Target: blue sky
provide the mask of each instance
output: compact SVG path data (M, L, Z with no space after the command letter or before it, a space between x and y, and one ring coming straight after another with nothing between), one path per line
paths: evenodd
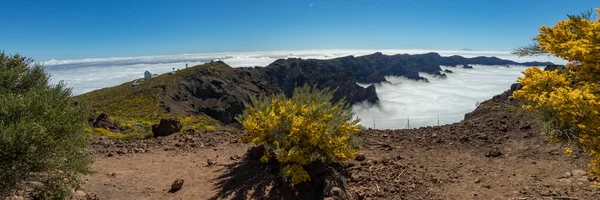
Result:
M321 49L463 49L488 50L509 50L529 43L541 25L552 25L569 15L600 6L596 0L376 0L244 0L146 1L87 0L35 1L3 0L0 7L0 17L3 21L0 33L0 48L9 53L20 53L38 60L155 55L234 51Z

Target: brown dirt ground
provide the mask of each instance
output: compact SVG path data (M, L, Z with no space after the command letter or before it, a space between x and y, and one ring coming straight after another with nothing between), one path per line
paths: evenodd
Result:
M487 102L461 122L456 124L407 130L370 130L361 132L357 137L362 144L359 152L367 158L361 161L353 160L342 163L337 168L347 181L348 189L356 198L373 199L540 199L600 199L600 190L593 186L591 179L580 172L587 169L587 157L579 152L578 157L569 157L562 152L560 144L551 144L539 135L534 125L522 114L512 112L510 107L501 102ZM95 162L92 167L95 173L83 177L85 183L80 190L100 199L299 199L299 195L280 186L276 174L263 164L245 155L250 145L237 142L239 134L219 132L208 132L196 135L178 134L151 140L127 142L117 142L110 140L100 140L93 143ZM173 193L169 192L171 184L176 179L184 179L183 189Z

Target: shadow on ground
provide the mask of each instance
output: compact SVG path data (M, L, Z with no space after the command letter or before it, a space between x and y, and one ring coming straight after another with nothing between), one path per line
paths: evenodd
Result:
M258 150L254 148L247 153L241 161L227 165L218 171L224 174L215 179L218 192L215 196L211 198L212 200L229 198L234 199L323 199L323 190L318 191L319 186L314 186L311 182L300 184L293 188L286 185L280 176L280 166L275 163L263 163L258 156L263 154Z

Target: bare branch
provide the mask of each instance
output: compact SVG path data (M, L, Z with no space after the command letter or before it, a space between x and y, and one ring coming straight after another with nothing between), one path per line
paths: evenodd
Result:
M515 49L510 53L521 57L526 56L531 56L548 54L549 53L543 50L542 50L537 42L534 42L534 43L527 46L519 47Z

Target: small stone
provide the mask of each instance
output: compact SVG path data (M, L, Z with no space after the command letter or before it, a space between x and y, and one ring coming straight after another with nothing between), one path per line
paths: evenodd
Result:
M332 190L331 188L330 194L337 197L341 197L341 196L343 192L343 190L341 188L337 187L332 187Z
M133 151L134 149L134 153L144 153L145 152L144 149L138 148L134 148Z
M578 181L581 182L588 182L589 181L588 177L589 178L588 176L580 176L582 177L578 178Z
M22 200L26 199L22 196L14 195L12 196L10 196L5 199L6 200Z
M95 193L87 193L85 198L87 199L85 200L100 200L100 197Z
M207 166L211 166L216 164L216 162L215 161L211 159L207 159Z
M508 130L508 126L507 125L503 125L498 129L503 132L507 132Z
M86 197L86 193L80 190L78 190L74 192L73 197L76 199L82 199Z
M235 156L231 156L230 159L232 160L236 160L240 159L240 156L238 155L233 155Z
M565 173L558 178L560 179L566 179L571 177L572 176L571 172L567 172Z
M357 182L360 178L359 174L357 173L352 173L350 177L351 179L351 181Z
M477 179L473 182L476 183L480 183L481 181L481 179Z
M498 150L492 150L488 151L485 155L487 157L497 157L503 155L502 152L501 152Z
M587 174L585 171L581 170L573 170L572 172L571 170L572 176L577 177L583 176Z
M367 194L363 191L356 191L355 193L358 198L360 199L364 199L366 195Z
M522 129L522 130L526 129L530 129L533 127L529 124L527 124L522 126L518 129Z
M366 160L366 156L363 154L357 154L355 158L356 161L362 161Z
M177 191L181 190L182 186L183 186L184 180L182 179L177 179L172 183L171 188L169 191L171 193L177 192Z

